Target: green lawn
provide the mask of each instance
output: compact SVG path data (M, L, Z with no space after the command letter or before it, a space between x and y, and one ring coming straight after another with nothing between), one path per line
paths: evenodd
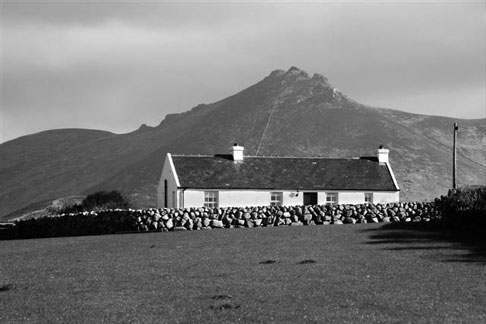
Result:
M459 323L486 323L486 259L482 243L442 235L416 224L402 225L364 224L348 225L209 230L201 231L76 237L11 241L0 241L0 323L34 322L85 323L111 322L154 323L223 323L234 322L257 323Z

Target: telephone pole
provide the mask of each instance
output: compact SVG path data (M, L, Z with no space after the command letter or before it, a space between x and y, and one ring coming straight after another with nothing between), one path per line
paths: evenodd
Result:
M453 189L456 189L456 140L458 128L458 125L456 121L454 124L453 144L453 171L452 178L453 184Z

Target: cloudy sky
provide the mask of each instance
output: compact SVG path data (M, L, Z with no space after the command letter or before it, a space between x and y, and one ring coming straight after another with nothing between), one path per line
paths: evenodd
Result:
M95 128L121 133L136 130L143 122L154 127L169 113L186 111L200 103L211 103L233 94L257 82L274 70L296 66L308 72L323 74L341 91L361 103L423 114L448 116L458 118L486 118L485 105L485 1L373 2L170 2L154 1L148 2L108 1L92 2L5 1L1 2L1 71L2 77L1 110L1 142L27 134L55 128Z

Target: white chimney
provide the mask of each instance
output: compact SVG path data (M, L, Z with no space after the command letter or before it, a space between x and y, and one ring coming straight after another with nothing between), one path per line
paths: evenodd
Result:
M242 162L243 162L244 157L243 153L244 149L244 147L240 146L236 143L233 144L232 151L233 159L235 163Z
M377 155L379 164L380 163L388 163L389 161L389 157L388 159L389 154L389 150L384 148L381 144L378 150L378 154Z

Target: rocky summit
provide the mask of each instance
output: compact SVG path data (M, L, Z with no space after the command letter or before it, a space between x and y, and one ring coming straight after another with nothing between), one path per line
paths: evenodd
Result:
M245 146L245 154L256 155L342 157L359 156L373 156L380 144L390 149L390 160L401 190L401 199L405 201L432 199L446 193L452 182L452 124L459 122L457 184L486 184L486 119L460 120L443 117L413 114L391 109L376 108L360 104L334 88L327 78L318 74L310 75L294 66L287 71L276 70L259 82L236 94L211 104L201 104L184 113L167 115L157 127L143 126L129 134L115 134L103 131L78 129L66 129L52 130L22 137L0 145L0 207L0 218L7 219L41 208L57 198L87 194L99 190L117 189L130 194L132 200L140 207L151 207L155 205L156 188L166 152L182 154L225 154L233 143L237 142Z

